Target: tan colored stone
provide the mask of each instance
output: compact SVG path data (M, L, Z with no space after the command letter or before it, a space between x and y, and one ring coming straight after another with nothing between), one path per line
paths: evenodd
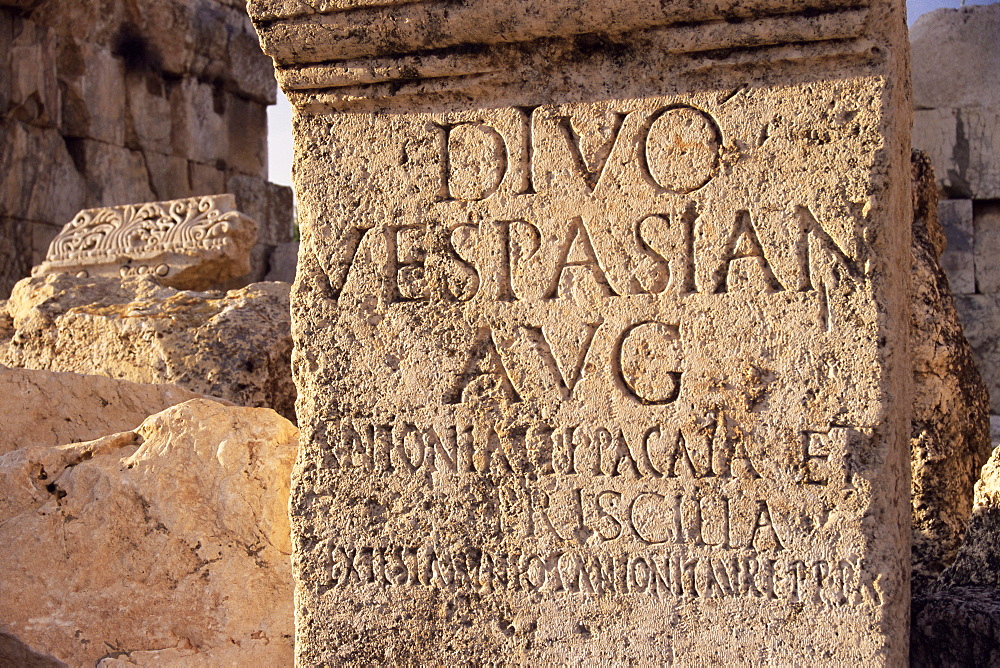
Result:
M912 588L916 595L922 593L955 558L971 514L975 482L991 451L988 392L973 359L971 347L965 338L949 289L949 282L937 261L946 243L939 223L934 173L926 156L914 153L914 208L912 289L913 319L910 353L914 362L914 397L911 439L911 500L913 509Z
M283 666L291 664L293 623L287 508L289 472L296 453L297 429L271 410L228 407L209 400L193 400L148 418L137 429L73 445L24 447L0 457L0 539L5 574L0 580L0 621L4 634L24 647L70 665L95 665L103 659L114 659L105 665L187 666Z
M909 355L911 249L910 150L904 9L902 0L843 1L749 0L733 3L644 0L363 4L251 0L249 8L296 112L296 174L302 244L292 304L303 453L293 477L292 513L297 592L297 662L302 665L379 664L904 665L907 653L910 521L908 474L912 365Z
M73 142L80 170L85 175L86 187L86 204L88 208L121 206L136 202L144 202L155 201L150 184L149 168L141 151L103 142L85 139L80 139Z
M44 262L33 270L33 275L66 274L85 276L109 276L154 275L165 285L182 289L208 289L249 272L249 253L256 241L257 223L235 209L235 198L231 195L212 196L81 211L52 242Z
M276 283L256 284L234 292L182 292L158 285L152 278L79 278L55 275L25 280L18 284L6 306L12 321L10 337L0 349L4 354L0 362L15 367L100 375L143 383L172 383L202 395L217 396L242 406L268 406L294 420L295 390L291 380L288 286Z
M30 248L31 232L31 225L18 219L0 216L0 298L9 295L15 284L30 273L29 265L31 254Z
M127 430L142 422L146 417L199 396L178 386L167 384L142 384L93 375L7 368L0 365L0 392L7 408L4 419L0 423L0 455L22 447L35 446L54 446L96 439L104 435Z

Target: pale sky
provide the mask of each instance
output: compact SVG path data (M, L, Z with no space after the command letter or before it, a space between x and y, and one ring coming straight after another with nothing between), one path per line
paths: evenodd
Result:
M271 181L280 184L291 185L292 148L291 125L291 111L288 100L278 91L278 105L268 108L269 132L269 172ZM911 25L921 14L940 8L957 8L964 4L968 5L979 4L992 4L1000 0L960 0L907 0L908 16Z

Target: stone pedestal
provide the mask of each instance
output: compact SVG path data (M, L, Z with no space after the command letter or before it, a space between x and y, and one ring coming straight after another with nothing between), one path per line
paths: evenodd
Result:
M900 665L906 658L909 575L908 441L911 364L907 356L910 251L909 122L903 2L763 0L661 3L649 0L350 4L254 0L250 12L294 106L301 248L292 305L303 451L295 476L292 505L298 614L297 651L301 665L347 663L851 663Z

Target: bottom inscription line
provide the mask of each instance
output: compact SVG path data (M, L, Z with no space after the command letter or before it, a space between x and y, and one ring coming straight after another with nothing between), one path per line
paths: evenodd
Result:
M882 605L883 597L878 584L882 576L868 573L863 559L855 555L834 559L797 559L786 556L772 558L750 551L723 556L691 553L684 549L647 551L640 554L599 555L585 551L495 554L470 547L452 552L433 545L398 546L334 546L330 548L330 589L369 585L385 588L414 587L469 593L487 593L494 590L562 593L599 596L629 594L650 596L660 599L683 599L736 597L811 603L828 607Z

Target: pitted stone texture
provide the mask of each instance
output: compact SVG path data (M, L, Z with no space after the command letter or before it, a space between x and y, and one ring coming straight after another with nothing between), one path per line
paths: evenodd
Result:
M937 216L937 199L933 171L926 156L914 153L914 203L911 354L914 361L914 402L911 439L911 496L913 508L913 563L912 588L915 593L923 592L955 558L972 511L973 489L981 468L991 454L989 396L962 330L945 275L938 263L945 241Z
M292 589L287 511L288 480L297 445L297 429L271 410L228 407L209 400L193 400L148 418L138 428L81 444L25 447L0 456L0 542L5 571L0 583L0 625L11 643L0 642L0 664L10 658L1 653L9 646L49 656L70 665L92 665L109 658L107 665L189 666L292 664Z
M7 305L12 334L1 349L0 362L13 367L102 375L141 383L172 383L203 395L219 397L244 406L267 406L294 420L295 389L291 379L288 285L277 283L260 283L226 293L179 291L158 285L153 278L79 278L62 275L25 279L16 286Z
M177 386L166 384L141 384L94 375L7 368L0 365L0 394L6 402L7 410L0 424L0 455L23 446L53 446L96 439L101 436L130 429L150 415L200 396Z
M295 178L302 243L293 298L294 364L304 442L291 499L298 604L297 659L302 665L463 663L588 664L902 664L906 657L911 532L908 475L912 366L909 355L911 242L909 103L903 2L582 0L365 3L251 0L250 9L297 113Z
M163 285L186 290L209 289L250 272L250 252L257 239L257 222L235 209L235 196L217 195L162 202L155 202L81 211L52 241L45 262L33 270L32 275L67 274L81 276L113 276L154 275Z

